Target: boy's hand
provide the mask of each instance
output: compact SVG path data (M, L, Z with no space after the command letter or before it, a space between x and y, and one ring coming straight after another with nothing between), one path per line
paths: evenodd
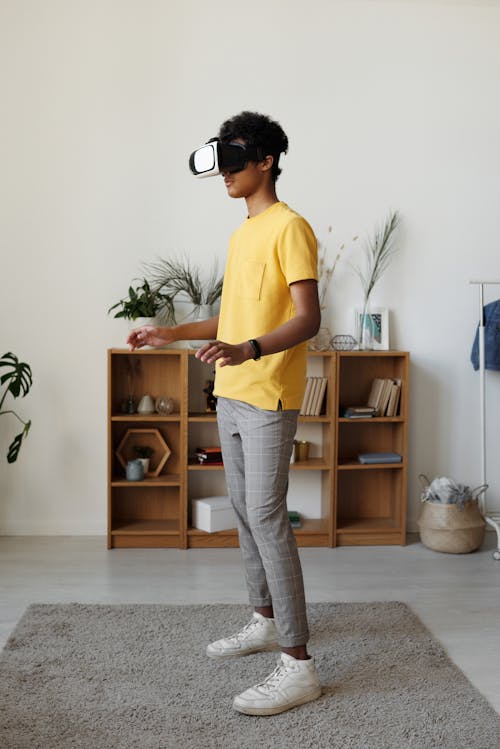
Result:
M172 333L172 329L167 327L158 327L147 325L131 331L127 339L127 343L132 351L147 345L155 347L163 346L176 340Z
M232 366L241 364L249 359L253 358L253 349L249 342L233 345L216 340L208 343L204 345L197 351L195 356L202 361L208 363L218 362L219 366Z

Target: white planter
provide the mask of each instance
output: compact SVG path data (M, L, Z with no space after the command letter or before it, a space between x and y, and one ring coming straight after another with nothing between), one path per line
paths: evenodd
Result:
M145 477L149 472L150 458L139 458L137 459L143 466L143 471Z
M183 300L175 300L174 305L175 317L177 324L190 323L205 320L213 317L214 313L212 305L203 304L201 305L194 305L191 301ZM207 342L204 340L193 340L185 342L185 346L192 348L198 348ZM183 341L178 343L183 346Z
M132 330L148 325L153 326L158 326L158 319L155 317L141 317L134 320L129 320L129 329Z

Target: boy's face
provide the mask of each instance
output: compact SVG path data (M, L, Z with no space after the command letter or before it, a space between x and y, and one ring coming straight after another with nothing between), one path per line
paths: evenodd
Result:
M249 161L247 165L243 170L233 173L225 171L221 173L229 196L233 198L247 198L252 196L269 183L271 176L272 157L268 157L265 161L257 162ZM239 143L245 145L244 139L237 139L231 142Z

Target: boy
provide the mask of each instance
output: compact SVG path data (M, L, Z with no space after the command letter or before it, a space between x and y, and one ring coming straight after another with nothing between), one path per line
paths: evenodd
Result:
M221 171L229 197L246 199L247 219L231 237L219 315L206 321L165 328L144 327L132 332L127 341L133 349L146 345L157 346L180 340L212 339L195 353L201 361L216 364L215 389L218 426L229 495L237 516L240 543L250 601L255 610L251 621L238 633L209 644L206 655L216 658L236 657L280 647L282 652L276 670L263 682L235 697L233 707L240 712L255 715L275 714L320 697L321 690L313 659L307 654L308 629L301 567L294 536L288 519L286 501L290 458L305 385L306 367L306 341L316 334L321 320L317 288L317 244L312 230L305 220L277 198L276 189L280 154L287 151L289 140L279 124L258 113L243 112L220 126L219 142L244 151L239 163L221 161Z

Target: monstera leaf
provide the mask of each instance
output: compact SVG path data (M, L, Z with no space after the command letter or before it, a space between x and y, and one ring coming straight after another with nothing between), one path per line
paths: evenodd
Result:
M1 410L6 397L10 393L14 398L23 397L29 392L32 384L32 374L30 366L24 362L20 362L16 356L10 352L3 355L0 360L0 371L5 370L0 376L0 387L4 385L5 389L0 396L0 408ZM15 411L11 410L4 411L0 410L0 414L13 414L24 426L22 432L16 436L8 448L7 459L9 463L15 462L18 456L21 446L23 440L27 435L31 426L31 421L25 422L18 415Z

